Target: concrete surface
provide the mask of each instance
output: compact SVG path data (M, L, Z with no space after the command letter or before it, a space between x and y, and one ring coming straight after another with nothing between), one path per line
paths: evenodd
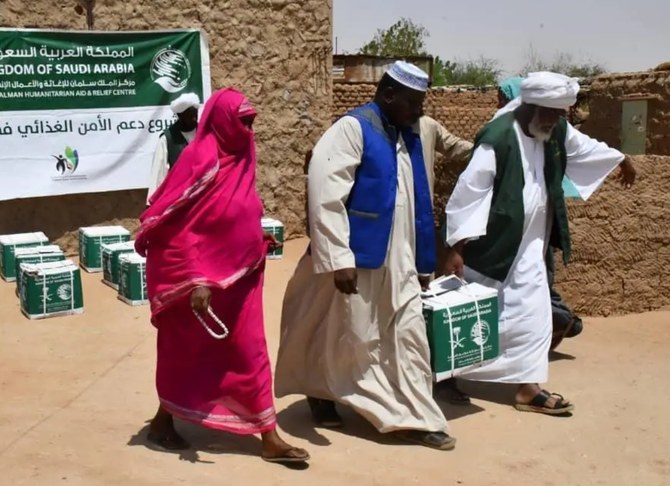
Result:
M181 455L154 452L145 446L145 424L157 407L153 381L155 334L148 321L148 307L132 308L116 300L114 292L100 282L100 274L84 275L86 313L81 316L28 322L20 313L12 284L0 283L0 485L210 485L233 484L274 485L408 485L670 485L670 390L665 388L670 371L668 311L606 319L587 319L584 335L563 344L551 370L551 389L569 396L577 405L573 418L557 418L519 413L509 406L511 389L471 384L468 388L476 397L471 408L443 407L459 442L456 451L444 453L397 443L379 435L362 420L345 410L346 427L339 431L313 430L305 403L296 398L278 402L280 424L292 441L309 449L313 458L308 470L294 470L264 463L257 456L261 445L255 438L239 438L180 423L183 434L195 445L193 450ZM276 352L282 293L306 242L289 243L284 261L269 262L266 286L266 309L268 340L273 359Z

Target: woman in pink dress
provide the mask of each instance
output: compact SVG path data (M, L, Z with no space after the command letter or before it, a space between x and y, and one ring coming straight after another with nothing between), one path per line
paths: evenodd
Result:
M262 205L256 190L256 164L254 134L251 128L256 112L243 95L232 88L216 92L206 104L195 140L185 149L163 183L151 198L150 206L141 217L141 227L136 240L136 250L147 257L147 282L153 325L158 329L156 382L160 406L151 424L148 439L162 449L178 450L190 447L174 428L173 417L236 434L260 434L262 438L262 458L271 462L296 462L309 460L308 452L285 443L278 435L272 392L272 379L264 332L262 298L266 252L279 245L272 235L263 233L261 225Z

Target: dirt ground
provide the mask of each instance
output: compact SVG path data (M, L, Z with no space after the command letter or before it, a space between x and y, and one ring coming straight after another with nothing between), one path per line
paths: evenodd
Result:
M299 397L278 401L279 423L291 440L311 451L312 461L304 471L263 463L257 456L261 445L256 438L240 438L181 423L180 428L195 448L181 455L154 452L145 446L146 423L157 407L153 382L155 334L148 321L148 307L132 308L116 300L114 292L100 282L100 274L84 275L86 312L81 316L30 322L21 316L12 284L0 283L0 456L0 485L162 485L185 484L210 485L233 484L278 485L407 485L670 485L670 389L667 385L670 374L670 311L603 319L587 319L584 335L563 344L551 367L551 389L568 395L576 404L574 417L558 418L518 413L509 404L513 390L471 383L468 387L475 397L471 407L443 406L459 444L454 452L440 452L400 444L378 434L361 419L345 411L346 427L339 431L314 430L305 404ZM284 261L269 262L266 286L267 335L273 359L278 345L279 317L283 290L304 247L304 240L289 243Z

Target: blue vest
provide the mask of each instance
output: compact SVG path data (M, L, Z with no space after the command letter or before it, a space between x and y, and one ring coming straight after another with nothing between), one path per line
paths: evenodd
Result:
M355 181L346 205L350 228L350 248L354 254L357 268L376 269L382 266L386 258L394 217L397 188L397 149L398 131L387 122L378 105L373 102L351 111L348 115L357 119L362 127L363 141L363 151L361 163L356 172ZM409 127L400 131L411 158L414 184L416 251L416 266L419 274L431 274L436 268L436 241L431 198L420 136Z

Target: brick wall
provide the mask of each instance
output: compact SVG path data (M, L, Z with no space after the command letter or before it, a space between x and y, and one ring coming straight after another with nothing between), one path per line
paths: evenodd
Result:
M497 92L494 88L483 91L436 88L428 91L424 108L426 114L441 122L444 126L457 136L472 140L478 131L491 117L495 113L497 106ZM333 83L333 115L334 119L356 107L371 101L374 96L376 85L363 83Z

